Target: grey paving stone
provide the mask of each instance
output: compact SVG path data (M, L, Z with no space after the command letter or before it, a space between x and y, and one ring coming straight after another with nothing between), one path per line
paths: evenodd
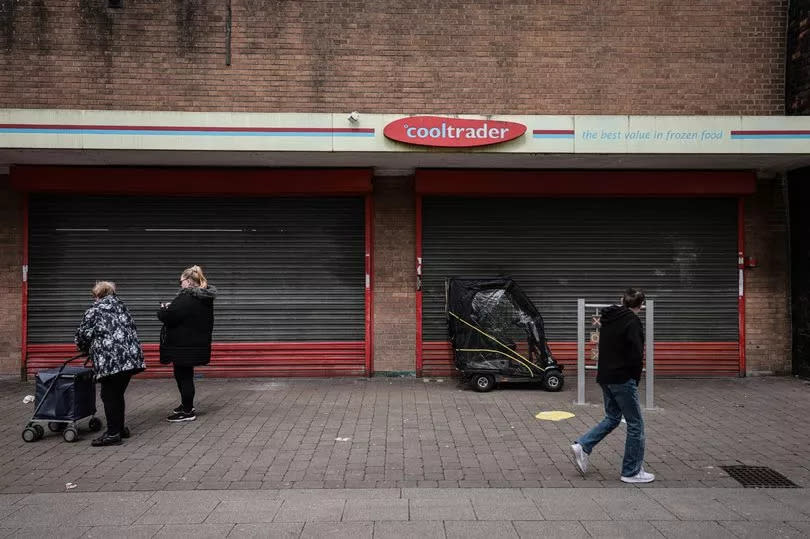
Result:
M792 520L797 521L810 520L810 516L797 509L788 505L783 502L772 497L767 493L767 489L713 489L715 498L722 504L728 507L748 520L760 520L781 521Z
M5 506L15 504L26 496L22 494L0 494L0 506Z
M666 537L672 539L733 539L735 535L718 523L713 521L690 521L686 522L682 521L654 521L650 523Z
M183 503L177 503L177 499L172 503L159 503L152 506L141 516L137 520L134 524L198 524L202 523L220 502L217 500L194 500L193 502L180 498Z
M306 500L296 498L294 499L284 500L275 518L274 522L299 522L322 521L339 522L341 520L345 503L344 499Z
M446 537L445 532L443 521L416 521L402 522L378 521L374 523L374 539L443 539Z
M199 539L204 539L208 538L215 539L226 537L235 526L232 524L202 524L180 525L171 524L163 526L155 536L156 539L174 539L178 538Z
M675 520L675 516L660 504L646 495L642 489L632 488L622 489L583 489L613 520Z
M492 522L470 521L445 521L445 531L448 539L517 539L518 535L511 522L507 521Z
M645 489L645 493L681 520L705 520L709 521L716 520L741 520L743 516L716 500L716 489L702 489L686 488L684 489Z
M400 498L400 489L396 488L369 488L365 489L291 489L278 491L278 497L287 500L297 499L308 500L317 500L340 499L344 500L355 499Z
M123 505L134 503L144 503L154 495L150 492L83 492L70 492L68 493L39 493L26 495L17 503L21 505L61 505L67 503L77 505L87 505L97 503L117 502Z
M458 497L454 499L439 498L435 499L409 499L410 520L441 520L445 521L452 520L475 520L475 514L470 500Z
M519 500L507 500L491 499L487 500L475 499L472 502L475 513L477 519L482 521L491 520L522 520L526 521L537 520L544 520L544 517L536 504L528 499L523 498Z
M137 526L101 526L89 528L82 538L95 538L99 539L116 538L123 538L146 539L154 537L159 532L162 527L161 525L139 525Z
M521 539L535 539L539 537L554 539L586 539L591 537L581 523L576 521L536 521L532 522L516 521L512 524Z
M661 538L665 537L649 522L643 521L587 521L582 524L591 536L605 539L618 538L636 539L640 537L649 538Z
M307 522L304 526L301 535L301 539L336 538L344 538L348 539L359 538L372 538L374 527L372 522Z
M801 521L799 522L786 522L789 526L798 530L804 534L805 536L810 537L810 522L806 521Z
M10 527L10 528L39 526L44 527L54 526L59 527L63 522L68 521L87 507L86 503L62 503L64 504L48 505L43 506L35 505L25 505L21 506L0 520L0 527Z
M65 518L63 522L68 525L91 526L119 526L132 524L152 507L151 503L140 503L123 504L118 501L113 500L108 502L97 502L91 504L67 518Z
M566 521L579 520L610 520L609 514L589 496L587 492L579 489L524 489L525 494L536 502L540 514L547 520L562 520Z
M740 521L734 522L726 521L719 524L727 529L737 537L748 539L777 538L791 538L808 537L807 531L800 530L794 526L783 522L751 521Z
M90 528L82 527L46 526L31 526L29 527L23 527L15 530L10 537L22 539L40 539L44 538L73 539L83 536Z
M405 499L387 499L357 500L347 500L343 514L343 521L373 521L378 520L393 521L402 520L404 521L409 519L409 502Z
M810 515L810 496L807 495L807 489L768 489L767 494L772 497L807 515Z
M229 539L234 538L262 538L285 539L297 539L300 535L305 523L282 523L242 524L238 524L233 528L228 536Z
M282 504L282 500L241 500L239 501L221 501L211 513L207 517L204 523L245 523L272 522Z

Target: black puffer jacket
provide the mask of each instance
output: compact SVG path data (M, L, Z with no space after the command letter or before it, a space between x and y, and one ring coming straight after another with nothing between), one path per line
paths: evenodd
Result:
M214 312L213 305L217 292L216 288L210 285L206 288L193 287L180 289L177 295L168 306L159 310L157 316L163 323L160 347L160 362L164 364L173 363L180 366L198 366L210 363Z
M622 384L633 378L638 383L641 378L644 343L643 327L639 318L633 311L623 306L613 305L602 310L600 318L599 353L597 377L597 382L601 384Z

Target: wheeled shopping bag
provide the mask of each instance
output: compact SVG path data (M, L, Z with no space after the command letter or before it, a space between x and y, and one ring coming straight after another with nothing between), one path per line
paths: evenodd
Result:
M78 423L89 417L88 428L92 431L99 431L103 424L96 416L96 390L93 370L84 366L68 366L69 363L84 355L77 355L65 361L60 368L40 371L36 374L35 412L21 434L25 442L33 442L43 438L45 431L41 423L46 423L50 431L62 433L63 439L67 442L74 442L78 440Z

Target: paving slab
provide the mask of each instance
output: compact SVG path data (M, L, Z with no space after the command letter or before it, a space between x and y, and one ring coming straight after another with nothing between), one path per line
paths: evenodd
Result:
M301 539L342 538L348 539L361 538L372 538L373 534L374 526L372 522L307 522L304 526L301 535Z
M717 500L717 489L705 489L685 488L683 489L645 489L643 492L681 520L711 521L724 520L739 520L745 517L736 512L726 505Z
M787 523L779 522L741 522L720 522L722 526L732 532L736 537L748 539L777 538L804 538L808 537L806 530L803 531Z
M523 489L526 496L534 500L540 513L546 520L609 520L610 516L606 510L588 495L588 491L584 491L580 489Z
M705 521L654 521L650 523L663 535L669 539L733 539L736 537L731 531L723 527L720 523L713 521L707 520Z
M246 539L250 538L297 539L300 535L304 525L303 522L296 523L291 522L287 523L257 524L238 524L230 531L228 538Z
M411 520L465 520L463 521L475 520L476 516L470 500L462 497L458 497L454 499L439 498L435 499L409 499L410 515Z
M495 522L465 521L445 521L445 531L448 539L518 539L518 535L512 523L508 521Z
M378 521L374 523L374 539L443 539L446 537L445 533L444 522L440 521L410 521L406 522Z
M748 520L758 520L781 521L792 520L797 521L810 520L809 515L768 495L766 489L714 489L713 493L718 502L728 507Z
M241 500L239 501L221 501L211 513L207 517L204 523L269 523L273 521L283 502L280 500Z
M159 532L162 527L161 525L138 525L136 526L96 526L88 529L86 533L82 537L88 539L92 538L97 539L119 538L124 539L149 539L155 536Z
M284 500L275 518L274 522L300 522L321 521L340 522L342 518L344 508L346 501L344 499L306 500L297 498L290 500Z
M664 536L652 523L645 521L587 521L582 524L590 535L601 539L624 538L628 539L641 537L648 538L663 538Z
M591 536L580 522L574 521L514 521L513 526L521 539L535 539L539 537L554 539L589 539Z
M234 524L202 524L182 525L171 524L162 527L158 533L154 536L157 539L218 539L227 536L234 527Z
M384 521L404 521L409 519L409 501L405 499L385 499L347 499L343 514L343 521L373 521L377 520Z
M182 498L175 498L174 502L158 503L153 505L134 522L134 524L199 524L204 522L209 515L220 502L217 500L194 500L193 502Z

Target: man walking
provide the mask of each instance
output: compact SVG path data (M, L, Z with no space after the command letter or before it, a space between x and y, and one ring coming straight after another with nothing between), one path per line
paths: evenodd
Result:
M599 357L597 375L597 380L603 392L605 415L603 420L575 442L571 447L577 467L583 474L587 472L589 456L595 446L619 425L623 415L627 424L627 433L620 480L627 483L648 483L654 481L655 476L643 470L645 441L644 426L638 394L638 385L641 375L644 344L644 333L638 314L645 300L644 292L629 287L624 293L621 306L613 305L602 310L600 320Z

